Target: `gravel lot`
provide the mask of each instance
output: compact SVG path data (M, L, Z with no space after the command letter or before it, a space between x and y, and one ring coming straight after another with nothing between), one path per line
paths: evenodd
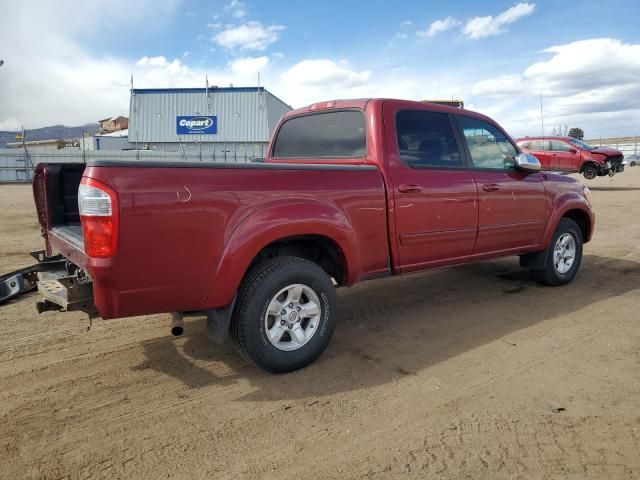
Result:
M563 288L542 287L533 283L511 258L366 283L339 291L339 326L330 347L317 362L302 371L280 376L269 375L245 363L230 346L218 348L206 340L204 319L187 320L185 337L170 337L168 314L97 322L89 332L83 314L35 313L35 293L0 307L0 478L31 478L275 478L279 479L388 478L546 478L595 479L640 478L640 166L612 178L602 177L590 182L597 216L595 239L586 246L582 268L575 282ZM0 273L31 264L28 251L42 248L29 185L0 185ZM553 404L565 409L554 414Z

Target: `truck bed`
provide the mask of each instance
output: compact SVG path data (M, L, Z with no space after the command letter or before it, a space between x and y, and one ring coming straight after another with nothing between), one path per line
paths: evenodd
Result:
M365 277L379 276L389 271L386 194L381 172L373 165L287 164L228 164L100 161L83 165L46 164L35 174L34 191L41 225L50 247L89 273L93 281L95 302L103 318L181 311L192 311L226 307L232 300L238 285L254 257L265 247L286 238L320 237L334 241L344 256L355 257L354 267L345 273L344 284L350 285ZM83 176L110 186L118 195L118 247L114 257L101 259L86 257L77 207L77 190Z
M50 230L50 234L56 236L66 242L70 244L75 248L82 250L84 249L84 243L82 229L81 225L79 224L71 224L55 227Z

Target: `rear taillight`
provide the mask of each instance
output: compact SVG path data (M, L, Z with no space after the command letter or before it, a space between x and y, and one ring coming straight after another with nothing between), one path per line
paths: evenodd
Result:
M105 258L113 256L116 252L118 236L118 206L116 192L105 184L89 178L83 178L79 187L78 196L79 211L83 232L85 251L87 256L95 258Z

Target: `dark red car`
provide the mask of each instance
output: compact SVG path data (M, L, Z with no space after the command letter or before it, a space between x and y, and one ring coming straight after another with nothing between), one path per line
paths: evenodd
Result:
M521 149L532 154L538 158L544 170L582 173L586 179L592 179L598 176L613 175L624 170L623 160L624 156L621 151L608 147L594 147L583 141L570 137L541 137L520 138L516 140Z
M337 324L335 286L351 286L364 280L515 254L536 281L550 285L563 285L574 279L581 261L583 243L590 241L594 225L588 189L573 178L540 172L540 161L520 152L515 142L492 119L474 112L426 103L384 99L326 101L287 113L276 128L265 160L246 164L175 161L95 161L84 164L39 164L33 184L35 200L48 255L59 251L64 258L45 263L38 288L43 297L39 310L81 310L107 319L164 312L173 314L173 332L182 332L181 316L189 311L207 315L208 334L218 342L230 335L241 354L261 367L278 373L306 366L325 349Z

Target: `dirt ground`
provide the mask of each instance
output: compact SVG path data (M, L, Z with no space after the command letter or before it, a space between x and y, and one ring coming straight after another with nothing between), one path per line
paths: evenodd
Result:
M35 313L35 293L0 307L0 478L196 478L235 479L431 478L446 479L544 478L597 479L640 478L640 166L615 177L591 180L598 227L593 242L586 245L582 268L574 283L557 289L535 285L511 258L366 283L339 291L339 326L328 350L309 368L287 375L273 376L245 363L230 346L216 347L206 339L204 319L188 320L185 337L170 337L168 315L96 322L88 333L83 314ZM32 263L26 252L42 247L28 185L0 185L0 273ZM554 414L553 404L565 409Z

